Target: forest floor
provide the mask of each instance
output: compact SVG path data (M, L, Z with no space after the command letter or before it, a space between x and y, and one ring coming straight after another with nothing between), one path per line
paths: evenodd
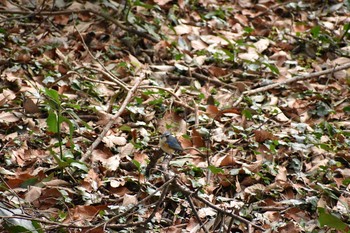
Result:
M63 1L4 1L0 2L0 208L1 232L289 232L349 232L350 214L350 92L350 4L346 1L281 1L272 0L246 1L193 0ZM185 150L170 155L159 149L160 136L167 131L171 132Z

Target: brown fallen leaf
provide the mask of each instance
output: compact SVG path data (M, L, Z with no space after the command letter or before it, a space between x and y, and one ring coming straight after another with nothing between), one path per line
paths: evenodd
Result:
M40 112L40 110L37 104L36 105L32 99L28 97L23 97L25 98L23 102L23 107L26 113L30 114L34 114Z
M272 133L265 130L255 130L254 132L256 141L260 143L261 143L267 140L274 140L278 138L272 134Z

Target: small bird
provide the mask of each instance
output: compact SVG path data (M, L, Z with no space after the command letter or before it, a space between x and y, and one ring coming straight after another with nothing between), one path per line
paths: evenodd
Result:
M172 154L176 151L182 151L184 150L179 142L170 132L166 131L161 137L159 143L161 149L165 152L169 154Z

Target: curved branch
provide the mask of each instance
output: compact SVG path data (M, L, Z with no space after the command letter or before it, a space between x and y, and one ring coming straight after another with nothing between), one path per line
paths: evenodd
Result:
M90 9L82 9L78 10L73 10L51 11L32 11L10 10L0 10L0 14L9 14L30 15L37 15L48 16L61 15L65 15L83 13L91 13L99 16L113 23L123 30L138 35L147 39L155 43L159 42L160 41L156 38L144 32L139 31L130 26L126 26L119 21L115 19L111 16L104 12L98 10Z
M317 72L316 72L309 74L303 75L299 75L293 78L285 80L284 81L275 83L265 86L243 92L233 105L233 107L237 106L242 100L244 96L248 96L257 93L262 92L273 89L277 87L281 87L283 85L289 84L295 82L308 79L335 72L350 68L350 62L339 66L335 66L332 68Z
M80 160L80 162L85 162L91 155L93 150L97 147L109 130L114 124L115 122L125 109L127 105L131 100L138 87L143 79L143 77L139 77L136 81L133 87L131 88L117 113L111 118L99 136L92 144L89 148L87 152L83 156Z

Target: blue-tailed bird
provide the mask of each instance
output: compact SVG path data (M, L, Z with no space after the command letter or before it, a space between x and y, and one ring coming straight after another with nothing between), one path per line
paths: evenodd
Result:
M177 151L182 151L184 150L179 142L176 137L175 137L168 131L166 131L161 137L159 143L161 149L165 152L169 154L172 154Z

